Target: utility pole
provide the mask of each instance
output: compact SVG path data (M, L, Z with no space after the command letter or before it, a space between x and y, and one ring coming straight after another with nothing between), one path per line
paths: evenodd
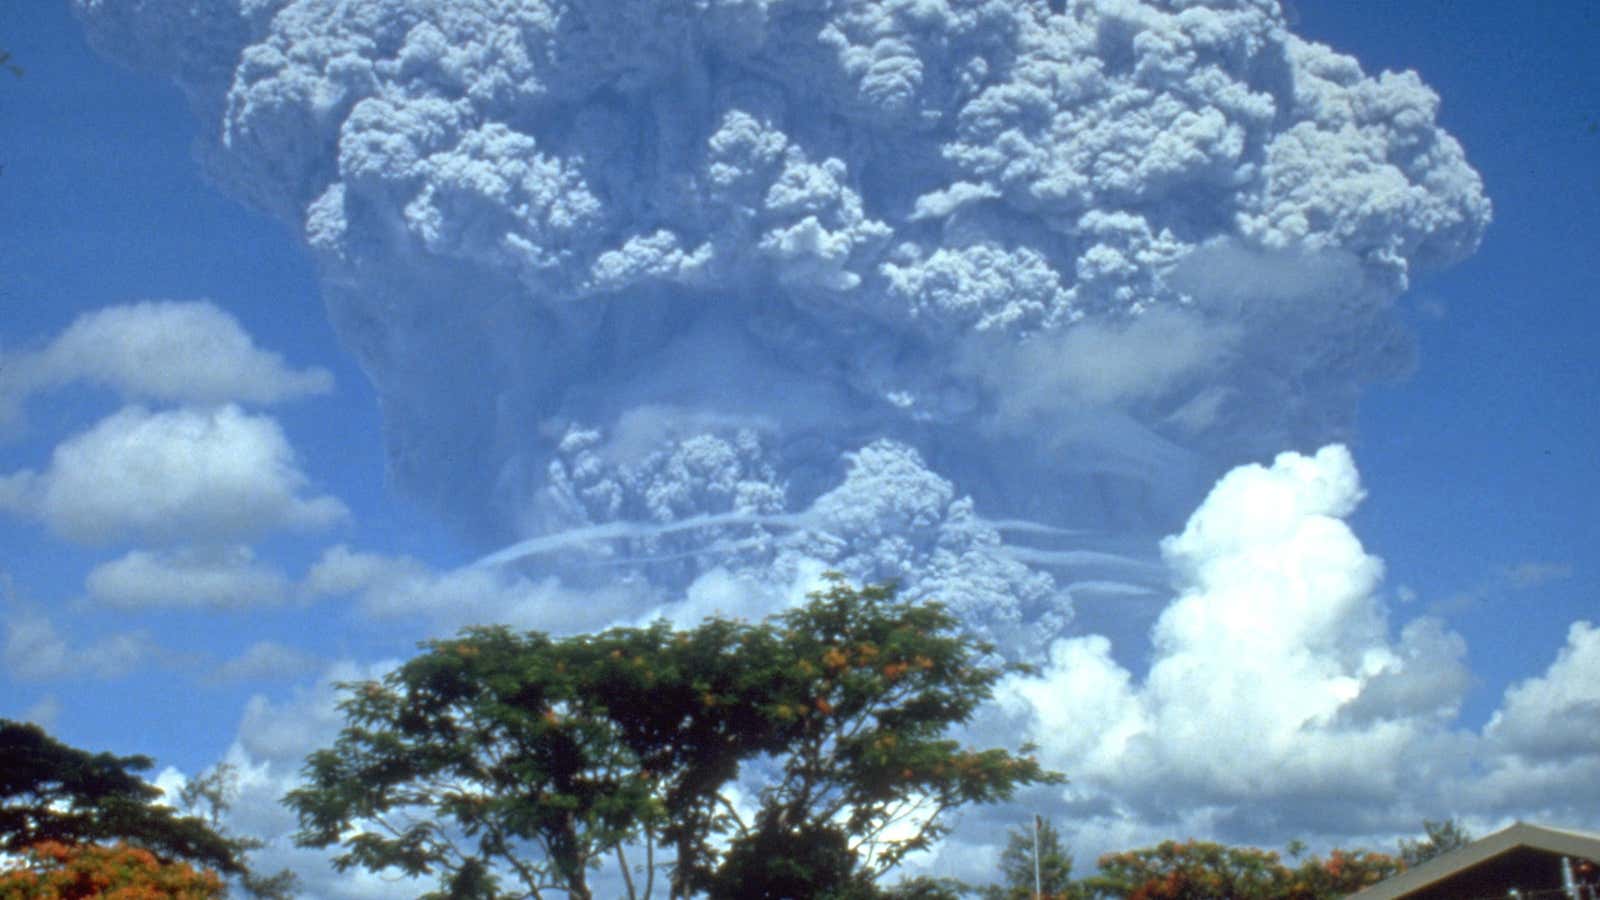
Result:
M1033 825L1034 852L1033 856L1035 883L1034 900L1043 900L1042 888L1040 854L1040 839L1041 817L1036 813Z

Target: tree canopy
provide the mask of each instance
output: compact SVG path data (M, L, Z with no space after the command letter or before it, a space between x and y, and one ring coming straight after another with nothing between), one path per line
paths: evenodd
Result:
M1252 847L1235 847L1205 841L1165 842L1155 846L1100 857L1100 872L1082 883L1097 897L1127 898L1131 900L1336 900L1383 880L1403 868L1397 858L1369 851L1332 850L1326 859L1313 856L1292 869L1282 863L1277 853Z
M977 890L982 900L1039 900L1078 900L1088 896L1085 888L1071 879L1073 860L1069 852L1063 847L1059 833L1050 821L1040 818L1034 827L1020 827L1008 831L1007 844L999 860L1001 882ZM1038 859L1036 893L1035 855Z
M344 685L346 725L334 745L308 758L305 786L286 797L301 819L300 843L341 848L335 864L435 876L448 896L536 897L547 888L589 898L588 872L608 857L617 861L628 897L649 896L661 869L671 897L869 896L877 879L948 829L948 812L965 804L1004 800L1022 785L1060 780L1031 759L1000 749L970 750L948 736L951 727L968 720L1009 667L993 661L992 648L968 638L941 604L904 602L889 585L855 589L837 578L803 605L757 624L715 619L684 631L663 623L562 639L498 627L468 629L455 638L423 644L423 653L380 681Z
M1473 841L1473 836L1454 818L1441 821L1423 820L1424 835L1419 839L1402 839L1399 843L1399 855L1402 862L1408 869L1444 853L1465 846Z
M122 841L151 853L163 862L184 861L233 876L246 871L239 847L198 817L181 815L159 802L162 792L134 773L153 767L149 757L93 753L61 744L36 725L0 719L0 850L16 854L43 843L92 844Z

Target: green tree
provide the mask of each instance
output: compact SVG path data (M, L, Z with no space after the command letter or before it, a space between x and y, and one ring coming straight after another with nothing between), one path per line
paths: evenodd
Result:
M649 896L665 862L669 896L861 896L906 854L943 834L945 813L961 804L1006 799L1017 786L1059 777L1002 750L971 751L944 736L950 726L968 719L1006 669L985 662L990 649L961 635L942 606L901 602L888 587L852 588L837 580L802 607L756 625L715 619L681 632L664 623L558 640L496 627L469 629L455 639L424 644L424 652L380 682L345 685L346 726L335 744L307 759L307 784L286 798L301 818L301 844L342 847L335 864L437 876L450 896L532 897L549 888L589 898L588 872L609 858L619 865L628 897ZM771 774L753 815L742 817L729 792L744 771Z
M1400 839L1399 844L1399 856L1404 866L1408 868L1416 866L1437 856L1467 845L1473 841L1473 837L1454 817L1441 821L1424 820L1424 835L1420 840Z
M678 632L662 621L646 629L617 629L564 642L557 651L574 691L573 709L601 723L603 752L617 755L638 793L629 797L615 821L620 831L643 841L645 890L647 896L655 871L654 854L657 843L672 850L670 894L682 897L709 888L718 859L713 840L741 822L725 791L748 761L783 752L793 723L782 720L781 699L789 695L782 639L769 622L759 626L713 619L692 630ZM626 878L630 876L619 843L615 851Z
M159 802L163 792L134 774L154 766L148 757L92 753L61 744L35 725L0 719L0 851L16 853L44 842L90 844L122 841L150 852L164 862L185 861L229 875L239 875L247 871L237 846L198 817L181 815Z
M348 722L334 746L310 755L306 767L307 784L285 798L301 819L297 842L310 846L343 845L334 862L338 868L396 869L412 876L439 875L444 897L538 897L543 890L561 889L578 898L590 897L586 876L598 854L621 846L644 824L660 820L649 783L638 774L612 723L583 697L567 658L574 647L537 634L517 635L504 628L477 628L453 640L426 643L427 650L380 682L351 683L342 706ZM515 890L501 885L506 872L521 886Z
M1035 900L1035 832L1032 826L1011 829L999 862L1001 883L979 889L979 896L986 900ZM1063 848L1058 830L1049 821L1041 818L1037 820L1038 884L1044 898L1051 900L1076 900L1087 896L1085 890L1071 880L1072 856Z
M983 663L995 648L964 637L954 616L938 604L899 600L892 585L855 589L837 579L828 589L812 595L810 602L778 617L781 669L774 682L782 687L766 708L784 741L776 779L761 792L761 816L734 839L734 851L745 841L816 840L831 830L862 867L861 876L874 883L911 852L927 848L948 830L948 812L965 804L1004 801L1021 785L1062 780L1033 761L999 749L969 750L947 736L951 727L968 720L1008 668ZM743 872L729 870L728 895L736 894Z

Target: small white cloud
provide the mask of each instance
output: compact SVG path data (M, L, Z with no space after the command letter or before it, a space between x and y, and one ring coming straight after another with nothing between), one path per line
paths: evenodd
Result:
M41 474L24 471L0 478L0 508L33 515L63 538L92 545L127 538L164 542L239 540L279 529L311 530L331 526L347 517L346 507L332 496L304 496L308 480L298 467L295 455L274 418L248 415L233 405L207 410L185 409L153 413L137 406L125 408L56 448L48 471Z
M48 731L53 731L62 707L58 697L53 694L46 694L23 713L22 720L38 725Z
M56 677L68 670L72 655L64 639L60 637L49 620L39 616L18 616L8 623L3 655L7 670L15 677L26 680L39 680Z
M355 551L342 544L327 549L306 575L301 587L313 597L359 594L368 590L426 577L428 569L425 565L408 557L394 557Z
M1573 567L1569 564L1544 561L1527 561L1508 567L1503 572L1505 579L1515 588L1534 588L1545 584L1570 578L1573 574Z
M209 302L152 301L102 309L79 317L61 335L40 351L9 354L0 373L0 425L13 415L30 395L74 383L88 383L110 388L126 398L214 404L228 402L268 404L331 391L332 376L322 368L293 369L278 355L260 349L232 316Z
M1456 787L1456 803L1500 817L1575 822L1590 820L1600 799L1600 746L1594 738L1600 731L1600 626L1582 620L1570 626L1566 643L1546 672L1508 687L1500 708L1485 726L1479 748L1479 768Z
M1544 675L1522 681L1507 689L1504 702L1485 729L1485 735L1509 751L1534 760L1552 760L1580 755L1600 755L1595 736L1600 735L1600 628L1585 620L1571 625L1565 645Z
M6 476L0 476L0 510L25 515L31 508L31 499L36 489L38 477L35 473L25 470Z
M739 571L717 568L704 572L683 591L682 598L634 615L634 622L640 625L663 618L682 629L691 629L712 618L756 621L803 603L809 593L826 588L828 582L822 575L831 568L822 562L802 557L788 561L784 567L790 570L787 582L774 582L765 572Z
M72 646L47 617L29 613L13 614L6 627L6 636L0 657L11 676L19 680L38 681L83 678L114 679L129 673L155 655L157 650L143 632L114 634L80 646Z
M383 662L369 665L346 661L330 664L312 684L297 687L286 697L272 698L264 694L255 694L247 701L238 730L238 746L252 761L286 767L297 772L305 756L318 748L332 743L345 720L338 706L343 693L339 686L344 683L381 678L395 667L395 662Z
M238 609L279 603L288 595L288 579L275 568L258 563L248 546L207 547L160 551L135 550L114 561L96 566L87 577L88 596L102 604L127 609L145 609L162 607Z
M502 567L468 566L440 572L415 559L354 551L341 544L328 549L302 581L302 592L310 596L354 596L367 616L383 619L422 617L441 627L457 627L475 623L491 622L555 632L574 632L600 628L621 621L662 602L657 592L643 585L621 584L583 590L565 586L555 577L532 580Z
M171 766L165 766L150 783L161 791L166 805L177 806L179 796L188 783L189 779L181 770Z
M251 645L243 654L228 661L218 668L214 676L220 681L250 681L287 679L306 673L314 664L313 657L287 646L273 641L262 641Z

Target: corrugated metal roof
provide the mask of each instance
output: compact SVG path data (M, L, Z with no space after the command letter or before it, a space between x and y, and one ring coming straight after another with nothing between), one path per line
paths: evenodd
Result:
M1507 828L1437 857L1350 896L1348 900L1398 900L1519 847L1526 847L1560 855L1600 861L1600 834L1519 822Z

